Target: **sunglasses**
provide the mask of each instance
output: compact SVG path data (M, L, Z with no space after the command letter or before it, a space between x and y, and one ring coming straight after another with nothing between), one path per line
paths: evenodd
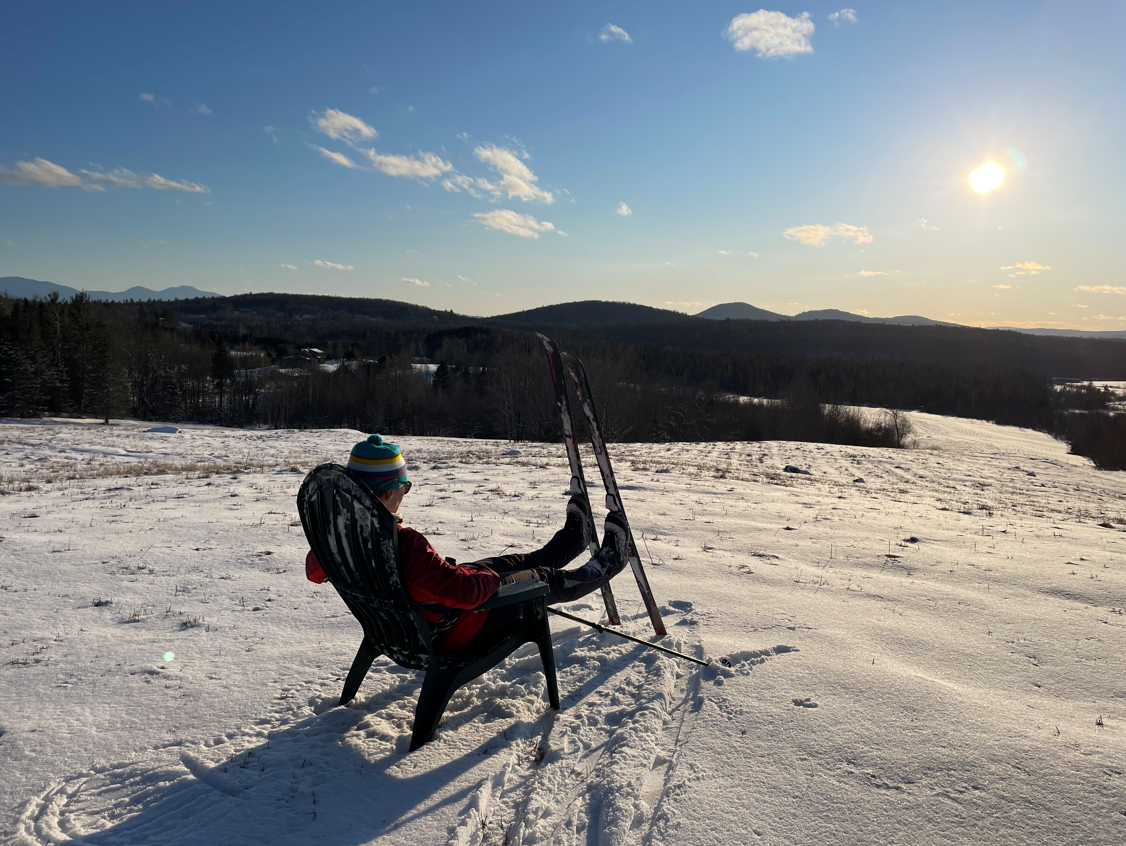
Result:
M412 482L408 481L401 486L404 495L408 494L412 487Z

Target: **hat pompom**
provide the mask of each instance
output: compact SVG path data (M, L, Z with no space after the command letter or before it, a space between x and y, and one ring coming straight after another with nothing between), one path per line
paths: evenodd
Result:
M384 442L380 434L371 434L367 439L367 443L369 443L378 446L382 446Z

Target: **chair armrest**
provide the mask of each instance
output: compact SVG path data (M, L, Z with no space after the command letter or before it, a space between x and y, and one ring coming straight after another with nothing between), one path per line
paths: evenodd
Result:
M492 597L474 608L473 611L483 610L515 604L544 596L548 593L549 587L546 583L535 579L530 579L516 583L500 585Z

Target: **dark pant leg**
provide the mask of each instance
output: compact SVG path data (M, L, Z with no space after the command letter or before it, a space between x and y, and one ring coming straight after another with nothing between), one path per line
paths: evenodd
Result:
M504 555L484 559L472 563L490 568L502 576L502 585L534 578L549 584L548 604L568 603L598 590L622 569L622 563L614 562L612 566L596 566L593 561L571 571L561 569L586 550L581 524L578 519L571 519L542 549L529 553ZM490 617L486 624L491 620L494 612L490 612Z
M502 583L510 583L531 578L541 578L537 573L558 570L565 566L582 553L585 549L584 539L581 524L577 519L569 519L563 528L541 549L528 553L519 553L492 557L469 563L465 566L485 566L502 576ZM538 575L514 576L521 571L527 571Z

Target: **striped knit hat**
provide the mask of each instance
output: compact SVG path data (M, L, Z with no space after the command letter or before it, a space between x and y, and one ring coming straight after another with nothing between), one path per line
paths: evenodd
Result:
M379 434L372 434L364 441L356 444L350 454L347 467L351 474L363 482L374 492L388 491L403 486L408 480L407 468L398 445L385 442Z

